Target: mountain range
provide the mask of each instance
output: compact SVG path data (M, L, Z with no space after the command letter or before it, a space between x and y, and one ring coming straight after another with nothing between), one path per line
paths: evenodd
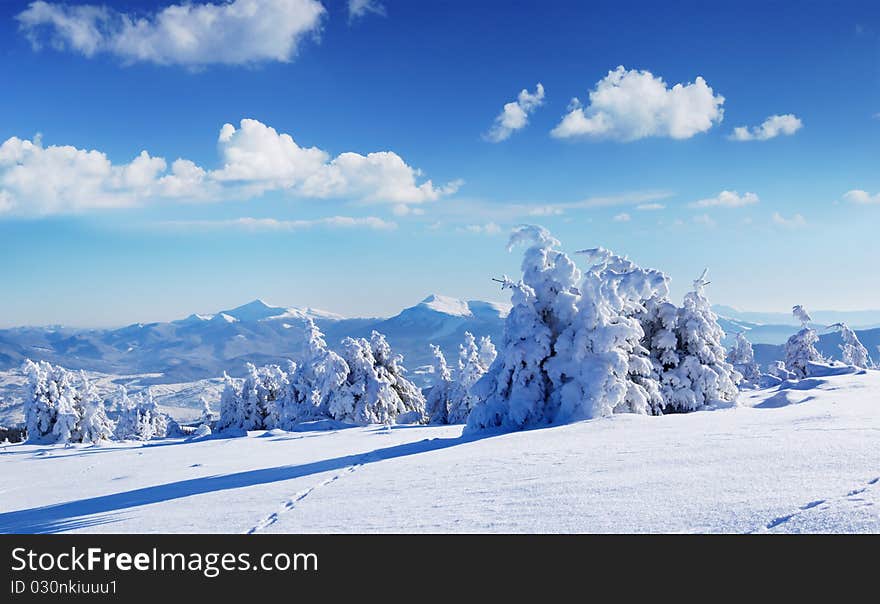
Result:
M177 321L130 325L116 329L83 329L59 327L22 327L0 330L0 370L16 369L27 358L45 360L73 369L81 369L119 375L149 375L142 383L171 384L217 377L226 372L234 376L243 375L246 363L265 364L298 357L303 345L305 320L310 318L321 328L330 347L335 349L345 336L368 337L374 329L384 333L395 352L403 354L406 365L416 383L425 384L429 381L425 366L431 362L430 343L439 345L453 366L465 332L469 331L478 337L488 335L496 342L500 342L509 305L483 301L469 301L433 294L391 318L347 318L317 309L273 306L259 300L211 314L194 314ZM798 328L793 322L763 323L756 319L782 320L783 316L770 313L744 313L728 307L716 307L721 325L728 335L728 340L742 330L754 344L758 361L763 364L782 357L782 343ZM880 323L880 313L830 313L813 313L828 321L846 319ZM880 343L880 327L856 331L875 359ZM821 335L819 349L830 356L838 356L839 335L825 332L818 324Z

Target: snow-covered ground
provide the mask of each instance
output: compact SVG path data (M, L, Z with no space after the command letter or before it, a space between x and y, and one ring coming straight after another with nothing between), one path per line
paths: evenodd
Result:
M102 446L0 445L0 532L772 532L880 532L880 371L811 378L741 395L739 407L659 417L623 414L569 425L475 438L462 436L462 426L411 426L350 428L324 424L309 431L252 433L246 438L211 439L195 442L171 439L147 443L115 443Z

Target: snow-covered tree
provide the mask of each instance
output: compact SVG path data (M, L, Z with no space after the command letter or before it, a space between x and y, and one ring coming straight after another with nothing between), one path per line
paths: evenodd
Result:
M358 424L393 423L402 414L424 417L425 400L419 388L405 378L402 357L394 355L384 336L374 330L370 339L345 338L342 343L342 356L348 367L349 371L339 393L330 400L328 411L334 419Z
M232 378L224 371L224 388L221 395L220 404L220 416L216 427L218 431L231 430L245 430L248 423L242 398L242 388L243 380Z
M873 365L867 350L862 344L854 331L848 327L845 323L837 323L830 326L829 329L836 329L840 334L843 341L839 347L842 353L842 361L848 365L864 369L871 368Z
M338 396L349 372L346 362L336 353L328 349L322 333L312 319L307 318L305 328L306 339L301 357L289 373L290 395L284 401L281 411L281 426L287 428L297 423L329 416L329 409L332 399Z
M685 296L683 307L679 311L677 329L679 365L673 370L667 372L664 387L664 412L686 412L714 403L735 401L742 376L726 359L725 350L721 343L725 335L705 294L707 269L701 275L694 283L694 289Z
M559 401L559 422L602 416L617 412L652 413L662 409L660 390L648 349L641 345L646 335L639 319L645 314L647 301L665 297L668 292L668 277L659 271L641 268L634 263L603 248L579 251L586 256L592 267L584 274L576 317L555 343L556 354L546 364L555 388L554 395Z
M210 406L209 402L205 396L201 396L200 400L202 407L200 417L200 424L209 426L213 424L216 419L216 417Z
M117 439L146 441L155 438L163 438L169 435L170 429L176 424L167 414L161 411L154 399L152 391L149 387L143 392L130 397L123 387L121 394L121 398L117 403L117 421L114 433Z
M280 426L282 410L286 405L290 389L288 374L279 366L274 364L260 367L248 362L246 378L241 382L233 381L225 375L225 386L221 401L221 417L218 429L253 430L267 430ZM291 363L289 369L295 372L295 365Z
M808 363L813 362L821 362L825 360L815 347L818 340L818 335L809 325L811 318L805 308L799 304L792 308L793 315L802 323L802 329L788 339L785 345L785 366L788 371L794 374L795 378L801 379L808 376Z
M69 442L80 419L76 411L74 400L77 395L73 380L73 374L61 367L54 366L44 361L34 362L26 360L21 369L27 378L27 392L24 403L25 421L29 442L40 443Z
M544 365L554 352L554 345L560 333L571 324L577 312L576 305L580 296L578 285L581 273L572 260L558 249L559 243L547 230L537 226L522 226L512 232L508 249L520 243L530 243L522 262L523 279L516 283L505 276L502 280L502 288L512 290L512 308L505 322L504 337L495 360L485 375L473 386L472 391L479 401L468 416L467 431L501 427L513 429L549 423L556 417L558 401L551 399L553 384Z
M452 424L465 423L470 412L477 401L477 394L470 392L473 386L488 370L497 355L497 352L489 336L483 336L478 347L474 336L469 332L465 332L465 343L460 345L457 377L449 394L448 423Z
M134 403L128 395L128 391L124 385L121 385L112 410L116 420L114 431L114 437L119 440L124 440L131 437L136 434L138 418L136 410L134 410Z
M758 365L755 361L754 352L751 342L746 337L744 332L738 332L735 341L728 354L728 361L743 377L743 384L751 386L756 386L760 381L760 371Z
M88 442L95 443L113 439L115 424L107 416L105 404L93 383L88 380L84 372L81 372L81 388L79 402L81 418L75 434L75 441L80 442Z
M768 367L768 374L781 380L795 379L795 374L789 371L786 367L784 361L776 360L771 363Z
M449 399L450 393L453 386L452 373L448 366L445 356L438 345L430 344L433 356L432 373L432 384L426 395L426 415L429 424L448 424Z
M113 433L113 423L107 416L103 401L83 371L78 374L43 361L37 363L27 360L22 368L28 379L28 394L25 398L25 416L29 442L42 443L67 443L96 442L109 439Z

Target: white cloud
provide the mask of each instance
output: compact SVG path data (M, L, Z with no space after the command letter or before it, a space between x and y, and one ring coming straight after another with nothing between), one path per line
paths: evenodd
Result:
M164 159L150 156L145 150L127 164L113 164L105 154L99 151L79 149L72 146L43 146L38 136L32 141L11 137L0 146L0 211L28 214L49 214L76 211L93 208L109 208L134 206L147 197L157 196L174 197L179 191L179 182L184 176L181 167L177 162L169 173Z
M642 211L653 211L662 210L666 208L665 204L655 203L647 203L643 204L636 205L636 209Z
M326 11L319 0L236 0L222 3L186 3L171 5L151 14L141 15L122 13L102 5L71 5L40 1L32 2L27 9L16 16L20 28L36 49L47 43L59 50L71 50L89 57L102 53L114 55L126 62L149 62L164 65L183 65L193 67L215 64L239 65L267 61L287 62L293 59L303 38L318 33Z
M675 85L671 88L660 78L647 71L628 70L621 65L596 84L589 94L590 105L584 107L578 98L573 99L568 112L550 134L557 138L590 138L632 141L648 137L669 137L675 139L686 139L708 130L723 119L724 96L716 95L701 76L692 83Z
M384 5L377 0L348 0L348 12L350 21L371 14L386 16L386 11Z
M704 214L693 217L693 222L697 224L705 226L709 228L713 228L717 226L717 222L707 214Z
M523 89L519 94L516 101L505 104L500 114L496 117L492 128L484 135L485 139L491 142L500 142L509 138L513 132L524 128L528 123L528 116L544 103L545 92L542 83L538 83L534 93L530 93L527 89Z
M787 114L783 115L773 115L769 117L760 125L756 127L736 127L729 138L736 141L751 141L755 140L762 141L771 139L781 135L791 136L800 129L803 125L801 120L792 114Z
M880 204L880 193L872 195L866 191L862 190L853 190L846 192L843 196L844 200L854 204L865 205Z
M223 167L212 173L212 177L220 181L239 181L259 190L274 189L288 189L305 197L319 198L346 197L368 202L386 202L398 205L415 204L432 201L456 192L462 183L455 181L436 188L430 179L418 184L419 171L407 165L398 154L388 151L376 152L363 155L347 151L332 159L329 154L315 147L301 148L290 135L282 133L256 120L243 119L238 129L226 123L221 130L219 142Z
M613 219L614 222L628 222L632 219L631 218L630 214L626 213L621 213L614 216Z
M754 193L748 192L740 196L736 191L730 191L724 190L714 197L700 200L690 204L691 207L700 208L716 207L733 208L737 208L755 204L759 202L759 197Z
M806 226L807 222L803 215L796 213L789 218L782 216L779 212L775 212L772 217L772 221L774 224L788 228L797 228Z
M181 198L190 201L212 201L230 197L249 198L271 190L280 190L305 198L335 198L368 203L391 203L397 215L416 210L407 206L433 201L455 192L462 182L456 181L436 188L429 179L419 183L421 174L393 152L387 151L367 154L344 153L334 158L320 149L299 147L293 138L255 120L244 119L238 129L228 123L221 128L219 139L221 167L211 172L186 159L176 159L169 169L165 159L151 156L145 151L127 164L113 164L103 152L66 146L43 147L38 136L32 141L12 137L0 146L0 211L23 214L49 214L81 211L86 209L136 206L155 199Z
M457 229L460 232L477 234L494 235L500 234L502 230L500 226L494 222L490 222L485 224L472 224L461 227Z
M183 228L216 229L236 229L252 231L296 231L322 227L327 228L364 228L372 230L393 230L397 228L397 224L377 217L363 217L334 216L310 220L282 220L271 218L257 218L245 217L223 220L168 221L161 223L163 226Z

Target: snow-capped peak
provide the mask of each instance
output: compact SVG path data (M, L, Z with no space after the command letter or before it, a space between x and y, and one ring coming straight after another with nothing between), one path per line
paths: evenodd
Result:
M276 307L269 305L260 299L256 300L230 310L221 311L222 314L226 314L244 322L257 321L287 313L287 309L280 307Z
M452 316L468 317L473 315L466 301L455 298L436 294L432 294L422 300L418 306L426 308L436 312Z

